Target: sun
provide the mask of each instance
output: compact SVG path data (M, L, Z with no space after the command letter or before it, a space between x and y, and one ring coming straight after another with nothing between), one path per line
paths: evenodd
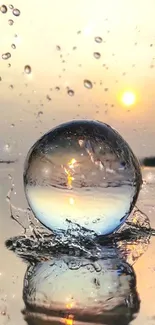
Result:
M134 92L130 91L127 91L123 93L122 98L121 98L124 105L126 106L130 106L134 104L136 100L136 96L135 96Z

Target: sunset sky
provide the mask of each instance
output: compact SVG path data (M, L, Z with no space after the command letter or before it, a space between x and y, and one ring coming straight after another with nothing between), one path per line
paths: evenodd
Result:
M15 156L19 151L25 154L32 143L44 132L61 122L75 118L91 118L100 120L113 126L124 136L138 156L154 154L154 125L155 121L154 106L155 102L154 95L155 73L155 34L154 13L155 5L154 0L144 1L137 0L127 1L122 0L96 1L81 0L77 1L65 0L39 2L35 0L27 2L18 0L13 3L14 7L18 8L21 13L18 17L14 16L9 8L6 14L0 12L0 43L1 55L7 52L11 52L11 58L7 60L0 59L0 75L2 79L0 83L1 101L0 109L1 113L1 135L0 144L2 149L6 143L10 143ZM123 103L123 97L126 92L130 93L127 103L133 98L131 106ZM84 85L84 79L92 81L93 87L88 90ZM32 70L31 74L24 74L24 65L30 65ZM69 88L75 92L72 97L67 93ZM8 19L14 19L14 24L10 27ZM101 43L95 41L95 37L103 38ZM16 49L11 48L11 44L16 44Z

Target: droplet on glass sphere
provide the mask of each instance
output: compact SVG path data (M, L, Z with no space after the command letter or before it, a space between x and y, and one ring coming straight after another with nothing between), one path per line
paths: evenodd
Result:
M99 37L95 37L95 42L100 43L102 42L102 38L98 36Z
M67 94L68 92L68 95L72 97L73 95L74 97L74 91L72 89L68 89Z
M5 60L9 59L11 57L11 53L7 52L3 54L2 55L2 59Z
M31 66L29 65L25 65L24 70L24 71L26 74L30 74L31 72Z
M12 49L16 49L16 45L14 44L11 45Z
M20 14L20 10L16 8L14 8L12 12L14 16L19 16Z
M136 202L142 182L141 174L139 164L136 158L128 145L118 132L106 124L96 121L82 120L65 123L55 128L44 135L33 145L29 152L25 163L24 178L25 193L30 207L38 220L48 228L54 231L68 230L68 222L78 225L94 232L98 235L106 235L113 232L122 225L129 215L133 208Z
M93 54L96 59L99 59L101 56L102 55L98 52L94 52L94 54Z
M14 23L15 22L11 19L10 20L9 18L8 23L11 27Z
M2 13L6 13L7 11L7 7L5 5L1 5L3 6L0 6L0 10Z
M91 89L93 86L91 81L86 79L84 81L84 86L89 89Z

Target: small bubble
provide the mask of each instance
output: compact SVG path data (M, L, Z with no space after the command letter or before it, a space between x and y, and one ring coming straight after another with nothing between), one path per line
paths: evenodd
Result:
M11 89L15 88L14 87L12 84L8 87Z
M98 36L96 37L95 38L95 42L100 43L102 42L102 38Z
M93 54L96 59L99 59L101 56L102 55L98 52L94 52Z
M4 5L3 4L0 8L0 10L2 13L6 13L7 11L7 7Z
M8 23L11 27L14 23L15 22L11 19L10 20L9 18Z
M74 96L74 91L71 89L70 88L67 92L69 96L72 96L70 97Z
M10 65L12 64L8 63L8 68L12 66Z
M12 49L16 49L16 45L14 44L11 45Z
M150 47L153 47L153 44L150 44Z
M92 89L93 86L91 81L86 79L84 81L84 86L88 89Z
M12 12L14 16L19 16L20 14L20 10L16 8L14 8Z
M104 88L104 91L108 91L108 88Z
M0 81L2 81L1 75L0 77Z
M75 46L73 46L73 50L76 50L78 48Z
M13 122L11 125L11 128L15 127L15 124Z
M29 65L25 65L24 70L24 71L26 74L30 74L31 72L31 66Z
M58 91L60 90L60 87L59 88L58 86L54 88Z
M11 3L9 6L9 9L13 10L14 7Z
M56 49L59 51L61 51L61 47L58 45L57 44Z
M81 34L81 33L80 29L78 32L77 30L77 34Z
M2 59L5 60L9 59L11 57L11 53L7 52L3 54L2 55Z

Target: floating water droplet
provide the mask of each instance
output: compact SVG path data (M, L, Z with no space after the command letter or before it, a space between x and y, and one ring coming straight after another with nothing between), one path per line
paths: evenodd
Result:
M98 36L96 37L95 38L95 42L100 43L102 43L102 38Z
M67 94L68 92L68 95L72 97L72 95L73 97L75 93L74 92L72 89L68 89Z
M11 27L14 23L15 22L11 19L10 20L9 18L8 23Z
M96 59L99 59L101 56L102 55L98 52L94 52L94 54L93 54Z
M14 44L11 45L12 49L16 49L16 45Z
M91 89L93 86L91 81L86 79L84 81L84 86L89 89Z
M6 13L7 11L7 7L5 5L1 5L3 6L0 6L0 10L2 13Z
M69 222L79 224L80 226L92 231L99 235L107 235L119 228L129 215L135 204L140 188L142 181L140 169L138 162L127 143L124 140L116 131L109 126L101 122L85 120L69 122L61 125L46 134L34 144L27 157L24 174L25 193L30 206L36 217L48 228L55 231L68 229ZM94 223L97 218L99 221Z
M29 65L25 65L24 70L24 71L26 74L30 74L31 72L31 66Z
M12 12L14 16L19 16L20 14L20 10L16 8L14 8Z
M9 6L9 9L13 10L14 7L11 3Z
M59 52L61 49L62 48L58 45L57 44L56 48Z
M48 94L46 97L48 101L51 101L51 98Z
M9 59L11 57L11 53L9 52L5 52L7 53L2 54L2 59L5 60Z

